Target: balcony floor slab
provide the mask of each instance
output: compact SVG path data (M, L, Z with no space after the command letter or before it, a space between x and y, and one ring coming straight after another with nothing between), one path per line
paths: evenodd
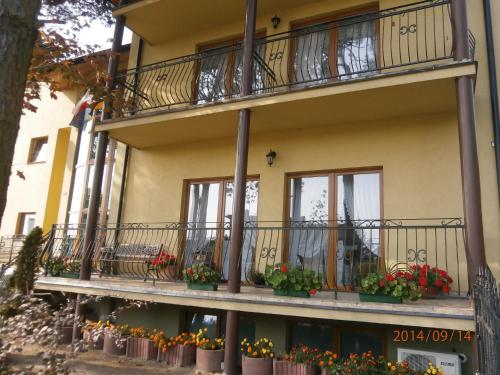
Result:
M86 281L75 279L51 277L39 277L36 284L37 289L130 299L184 306L188 306L289 316L373 323L474 331L474 311L470 299L452 297L418 301L399 305L379 303L361 303L357 293L343 292L323 291L310 298L298 298L274 296L271 289L242 286L240 295L227 292L226 285L222 284L217 292L196 291L187 289L186 284L178 282L168 282L158 281L153 285L152 281L133 280L95 276L92 280Z

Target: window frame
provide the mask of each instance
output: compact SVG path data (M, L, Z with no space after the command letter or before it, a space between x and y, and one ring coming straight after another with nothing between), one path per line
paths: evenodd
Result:
M292 33L304 29L326 23L339 21L347 17L353 17L380 11L379 2L352 7L348 9L340 10L328 15L322 15L306 19L290 21L290 30ZM329 66L331 71L334 75L324 78L328 80L340 80L337 69L338 31L337 27L332 27L329 31L330 42L329 45ZM289 55L289 66L288 70L289 78L289 82L293 84L300 84L302 81L296 81L294 69L296 48L296 37L292 37ZM376 68L380 68L381 45L380 42L380 23L378 19L375 20L375 28L376 32L375 36L376 42Z
M47 134L47 136L43 136L32 138L31 137L29 151L27 161L28 164L40 164L45 163L47 162L47 158L44 160L37 161L33 160L34 152L37 144L42 140L46 140L45 144L47 145L46 147L48 147L48 143L49 138ZM48 149L47 151L47 157L48 155Z
M186 179L183 182L183 189L181 201L181 213L180 222L187 226L189 217L190 191L190 187L195 184L209 184L218 183L219 185L217 215L217 223L221 225L217 226L214 256L214 262L219 270L221 270L223 266L222 262L224 227L224 214L226 203L226 186L228 182L234 182L234 176L227 176L223 177ZM260 190L260 175L247 175L245 182L252 181L258 181ZM183 235L180 244L179 254L184 253L186 239L187 235Z
M24 222L27 215L33 215L36 222L36 212L19 212L18 214L16 226L16 232L15 230L16 235L22 236L26 235L22 233L24 228ZM29 233L30 232L26 233L29 234ZM36 226L35 224L34 227Z
M380 214L380 220L384 219L384 202L383 193L384 189L383 180L383 166L365 167L311 171L293 172L285 173L285 183L283 207L283 222L285 227L289 228L291 223L290 216L291 209L290 205L291 201L291 179L301 177L328 177L328 222L332 222L336 223L337 217L337 177L340 175L352 174L350 175L365 174L379 174ZM327 268L326 282L326 286L331 289L350 289L338 285L335 279L335 271L337 267L337 260L336 253L337 249L336 234L336 230L331 229L328 235L328 245L327 264L331 266ZM289 256L290 231L285 231L283 235L282 248L281 252L282 260L287 261ZM381 230L380 242L381 244L379 258L380 266L383 267L385 263L384 244L384 232Z

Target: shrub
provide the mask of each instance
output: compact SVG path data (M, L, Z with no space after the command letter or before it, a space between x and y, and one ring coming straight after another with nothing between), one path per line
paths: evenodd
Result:
M43 241L43 233L41 227L35 227L28 235L24 241L23 246L17 257L16 264L16 268L12 277L13 286L25 294L29 294L33 288L37 271L38 251Z

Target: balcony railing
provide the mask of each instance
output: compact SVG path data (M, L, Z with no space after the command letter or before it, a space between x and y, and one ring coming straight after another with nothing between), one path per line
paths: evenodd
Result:
M450 12L450 0L428 0L409 5L373 12L315 25L265 37L256 40L253 58L253 95L260 95L277 93L357 79L363 79L387 72L401 72L406 70L427 67L453 60L453 33ZM132 69L119 74L114 104L114 118L125 117L163 109L170 110L225 101L240 97L242 70L242 43L237 43L218 48L205 50L198 53ZM471 33L470 44L472 54L474 49L474 40Z
M361 279L369 272L379 272L395 267L408 268L414 265L427 265L447 271L454 281L451 286L453 293L462 294L468 291L464 235L464 227L459 219L431 219L425 220L371 220L351 222L297 222L285 224L274 222L246 222L241 254L242 282L260 285L265 268L283 261L321 273L328 288L353 290L359 287ZM131 224L98 228L91 249L91 264L93 273L98 276L175 281L181 280L181 271L192 264L204 263L219 269L224 280L228 277L229 244L231 240L229 224L209 223L169 223L165 224ZM55 226L41 258L41 264L51 273L49 265L55 261L65 264L80 264L83 252L83 226L63 226ZM155 258L171 259L168 267L156 266Z

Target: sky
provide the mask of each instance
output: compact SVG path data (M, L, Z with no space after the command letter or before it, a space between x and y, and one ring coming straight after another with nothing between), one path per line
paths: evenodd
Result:
M107 27L100 22L94 21L91 26L80 31L77 35L78 40L81 45L91 45L96 44L100 46L99 50L100 49L106 49L111 47L112 40L113 36L114 26ZM132 33L129 29L125 29L124 35L122 43L126 44L131 43Z

